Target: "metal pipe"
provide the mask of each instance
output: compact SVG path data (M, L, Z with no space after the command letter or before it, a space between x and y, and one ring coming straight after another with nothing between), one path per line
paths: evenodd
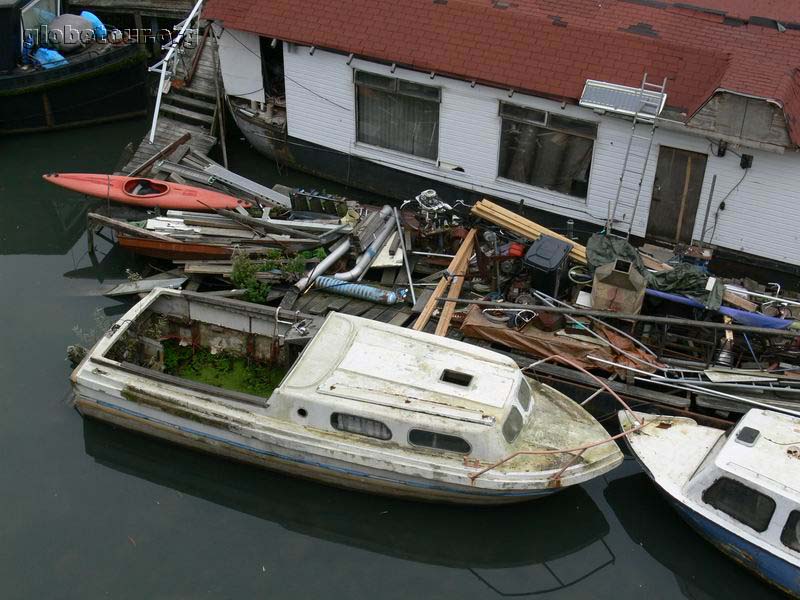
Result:
M364 284L352 283L347 282L331 277L321 276L316 279L315 288L321 290L340 295L352 297L377 303L389 305L396 304L398 300L397 294L393 291L387 290Z
M333 277L344 281L352 281L365 272L379 252L389 235L395 227L394 219L387 219L393 212L392 207L385 205L380 212L381 216L387 220L375 236L373 241L357 260L353 268L348 271L334 274Z
M707 228L707 224L709 216L713 198L715 187L717 179L717 175L715 174L712 179L712 181L706 208L703 224L701 231L701 237L699 243L699 248L702 250L704 246L704 241L705 235Z
M596 317L600 319L615 319L655 323L701 327L711 329L736 331L784 337L795 337L800 336L800 331L790 331L782 329L774 329L762 327L752 327L743 325L719 323L678 318L628 314L586 309L567 308L544 305L532 305L494 302L477 300L458 299L458 304L473 304L487 307L532 310L538 312L547 312L579 316ZM446 296L440 296L435 300L440 303L447 301Z
M404 231L401 224L399 210L395 207L393 212L397 228L397 234L399 237L400 247L403 253L403 260L409 285L409 289L412 299L412 304L416 306L416 298L410 265L409 264L408 253L406 249Z
M302 293L318 277L322 275L342 257L350 250L351 243L349 238L344 238L321 262L304 277L297 282L294 287Z
M789 305L796 306L800 306L800 302L790 300L757 292L753 292L737 286L728 285L726 284L724 289L738 295L744 295L757 298L762 298Z

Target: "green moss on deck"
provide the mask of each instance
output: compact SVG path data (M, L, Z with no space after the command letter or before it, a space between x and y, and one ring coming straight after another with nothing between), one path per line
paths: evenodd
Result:
M268 398L287 372L285 368L260 363L225 352L214 354L203 348L182 347L176 341L168 340L163 343L164 351L164 372L175 376L226 389Z

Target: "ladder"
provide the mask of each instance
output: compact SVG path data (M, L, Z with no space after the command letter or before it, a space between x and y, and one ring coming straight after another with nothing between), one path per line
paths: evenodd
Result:
M666 98L666 77L660 85L649 82L645 73L636 98L636 109L632 117L632 123L617 190L613 203L609 203L606 225L606 234L611 234L620 200L625 194L633 196L633 206L629 220L622 221L627 225L627 239L630 235L641 195L643 182L648 164L657 126L657 122Z

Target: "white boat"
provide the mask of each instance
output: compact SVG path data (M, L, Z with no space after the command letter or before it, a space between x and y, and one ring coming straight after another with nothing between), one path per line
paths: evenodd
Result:
M82 414L217 454L346 487L419 499L481 504L513 502L544 495L605 473L622 462L621 452L599 423L577 404L553 389L526 377L509 357L461 342L334 312L318 327L313 318L239 301L158 288L136 305L96 344L73 373L76 407ZM285 369L286 373L270 394L257 395L192 381L170 371L170 349L181 345L205 352Z
M691 527L724 553L789 595L800 598L800 419L773 411L752 409L729 431L703 426L690 418L618 413L622 430L631 432L625 439L643 468Z

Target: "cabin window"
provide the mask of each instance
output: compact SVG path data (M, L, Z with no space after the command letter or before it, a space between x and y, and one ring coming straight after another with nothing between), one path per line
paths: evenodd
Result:
M46 41L39 37L43 32L40 28L47 25L59 15L59 0L35 0L24 7L21 13L23 33L23 41L26 33L30 33L33 37L34 43L37 45Z
M438 153L440 88L423 85L361 71L355 71L357 110L357 138L359 142L381 147L428 159L436 160Z
M781 540L784 545L793 550L800 552L800 511L794 509L790 514L786 524L781 535Z
M501 133L498 173L499 177L581 198L586 198L594 143L597 133L597 127L595 123L552 114L546 111L521 107L505 103L500 103Z
M503 425L502 430L504 437L509 444L516 440L523 427L523 419L522 415L516 406L512 406L511 410Z
M723 476L702 493L703 502L723 512L758 532L762 532L766 530L775 510L776 504L772 498L751 488L740 482Z
M531 398L531 390L529 384L523 379L518 390L517 399L520 405L525 411L529 410Z
M379 421L348 414L340 413L333 413L331 416L331 425L336 430L355 434L382 440L389 440L392 436L390 429L383 423Z
M418 429L411 429L408 438L410 444L423 447L453 452L461 454L468 454L471 450L469 443L462 438L455 436Z

